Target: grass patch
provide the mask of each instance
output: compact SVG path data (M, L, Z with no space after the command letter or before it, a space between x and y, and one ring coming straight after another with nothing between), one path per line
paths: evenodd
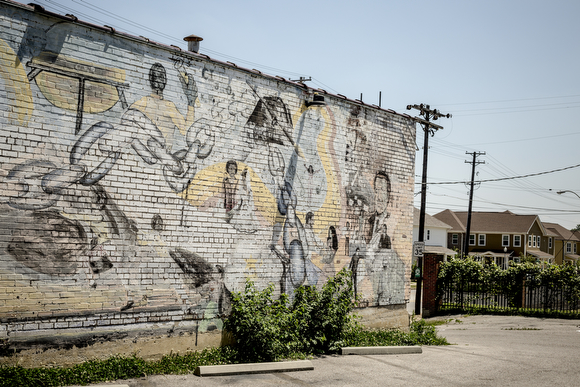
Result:
M366 330L360 329L352 334L352 335L347 341L347 346L401 346L424 345L449 345L446 339L437 335L435 327L424 320L420 320L411 322L410 332L406 333L399 330L388 329L372 330Z
M437 326L444 325L452 323L457 324L462 324L463 322L462 320L458 319L448 318L450 319L438 320L440 319L430 320L426 320L426 324L430 326Z
M208 348L201 351L188 353L184 355L170 354L157 361L147 361L135 356L127 357L115 356L105 360L95 360L82 363L69 368L58 367L34 368L26 368L19 366L0 366L0 387L34 387L41 386L45 387L77 385L85 385L109 381L138 378L154 374L184 374L193 372L197 366L208 365L233 364L237 360L237 350L232 347L225 346L216 348Z

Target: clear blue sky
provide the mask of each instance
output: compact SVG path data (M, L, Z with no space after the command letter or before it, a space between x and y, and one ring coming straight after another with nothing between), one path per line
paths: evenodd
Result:
M433 182L469 181L471 173L470 157L466 152L487 152L477 160L486 162L477 167L477 181L513 177L552 171L580 164L580 22L580 2L555 0L419 1L400 0L366 1L324 0L283 2L268 0L176 0L166 1L130 0L31 0L49 10L63 14L71 13L85 21L112 26L121 31L186 48L183 37L193 34L203 37L200 51L211 57L287 78L312 77L311 86L357 99L363 94L364 102L376 104L382 91L382 106L405 114L407 105L424 103L454 117L437 121L445 127L430 139L428 181ZM556 195L558 190L572 190L580 194L580 167L533 177L482 183L474 193L474 211L511 211L521 214L538 214L542 221L558 223L569 229L580 222L580 199L573 194ZM446 208L466 212L468 205L468 187L463 184L432 185L428 188L427 213L434 214ZM422 153L417 151L416 181L421 182ZM418 128L417 146L423 147L423 132Z

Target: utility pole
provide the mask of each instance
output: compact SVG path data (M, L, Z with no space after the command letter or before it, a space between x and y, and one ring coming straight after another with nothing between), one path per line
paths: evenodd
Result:
M427 181L427 167L429 140L429 136L433 136L438 129L443 129L443 127L433 123L429 120L436 120L441 117L451 118L451 114L444 115L435 109L430 109L429 105L422 104L418 105L408 105L406 110L416 109L423 118L415 117L414 120L423 126L424 136L422 181L421 190L421 203L419 225L419 242L424 242L425 224ZM417 284L415 300L415 315L421 315L422 284L423 266L423 256L417 256L417 266L420 270L420 274L417 280Z
M485 164L485 161L476 161L476 158L481 155L485 155L485 152L467 152L465 153L473 156L473 161L469 161L465 160L465 163L472 164L472 171L470 187L470 196L469 201L467 222L466 231L466 235L464 239L464 247L463 252L466 257L469 251L469 245L471 226L471 222L472 208L474 185L475 169L476 165Z

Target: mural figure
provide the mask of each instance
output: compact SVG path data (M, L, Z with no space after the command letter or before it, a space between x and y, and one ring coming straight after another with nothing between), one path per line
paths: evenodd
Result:
M386 269L389 261L400 261L396 254L391 248L391 241L386 222L389 216L387 210L390 198L391 184L387 173L383 171L377 172L374 177L372 191L369 184L361 177L360 167L346 190L349 206L353 210L352 215L355 219L356 226L349 236L349 252L354 251L349 268L353 271L353 281L358 292L360 286L360 282L366 275L360 275L353 270L363 270L371 279L374 295L379 298L384 297L386 287L396 285L386 283L385 277L390 275Z
M231 160L226 163L226 170L227 174L223 181L224 191L224 207L227 214L236 206L236 195L237 191L238 181L236 177L237 171L237 162Z
M338 238L336 230L334 226L330 226L328 232L326 247L322 262L326 264L333 263L334 257L338 249Z
M368 220L367 229L367 243L376 235L379 235L379 228L384 226L386 232L386 226L384 223L388 216L387 208L389 201L391 189L391 184L388 176L385 171L380 171L375 174L373 185L374 189L374 211ZM385 242L390 246L390 239L388 235L384 235L384 239L386 238Z
M360 253L364 255L366 248L368 232L367 221L367 217L373 204L374 193L370 185L362 175L361 168L359 168L356 173L352 175L349 183L346 188L347 204L349 212L349 217L352 221L350 229L349 242L349 254L358 247Z
M364 270L360 270L365 268L362 266L364 257L361 253L359 248L357 247L354 253L351 258L348 268L351 272L354 291L355 297L359 294L358 290L359 282L363 279L361 274L364 273Z
M250 180L250 175L247 168L243 170L240 181L236 176L238 167L235 161L231 160L226 163L226 168L227 174L223 181L224 195L224 205L226 212L226 222L232 225L236 230L246 233L252 233L257 231L258 224L254 214L255 210Z
M133 222L128 219L109 198L104 189L98 184L88 187L69 183L71 189L49 190L42 182L49 183L55 177L46 171L42 176L13 174L12 178L16 178L37 193L27 197L29 190L24 190L23 201L13 202L10 198L7 204L13 209L3 209L4 217L21 226L14 229L11 239L6 248L7 252L24 265L40 273L55 275L74 275L83 263L78 258L86 254L92 273L99 274L111 269L114 265L109 256L100 251L103 243L113 238L133 241L137 230ZM16 167L19 172L30 162ZM52 172L59 171L55 164L51 164ZM39 160L32 164L47 164ZM34 181L41 177L41 183ZM54 188L57 184L49 184ZM52 196L54 201L47 199ZM62 195L64 200L59 200Z
M392 248L391 239L388 233L388 229L387 224L389 217L387 210L390 199L391 187L391 183L387 173L383 171L380 171L375 174L374 181L374 210L367 223L368 227L368 235L369 239L366 253L367 267L367 275L371 280L373 295L379 305L395 303L404 301L404 288L400 285L404 283L403 275L405 266L396 252Z
M183 192L197 171L196 162L207 157L211 152L215 142L211 129L203 121L193 122L193 107L197 90L193 78L184 71L179 72L181 82L188 101L188 111L186 119L181 115L173 103L162 99L167 80L165 68L157 62L150 69L149 80L153 93L137 101L121 117L121 125L117 128L107 122L98 122L85 131L79 138L71 151L70 159L71 165L80 165L84 156L95 143L105 156L99 165L79 180L84 185L94 184L104 177L115 164L123 148L130 145L147 164L162 164L163 174L169 186L177 193ZM114 148L108 146L106 142L114 134L123 141L116 140L120 147ZM173 147L180 148L173 152Z

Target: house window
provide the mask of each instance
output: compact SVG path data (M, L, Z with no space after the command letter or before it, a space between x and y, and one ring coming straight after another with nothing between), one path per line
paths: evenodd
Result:
M532 247L532 236L530 235L528 235L528 247Z
M548 245L549 249L552 249L553 245L552 244L552 237L549 237L548 241Z
M573 253L576 254L577 254L577 245L575 242L573 245L573 251L574 249Z
M478 245L481 246L485 246L486 242L486 234L478 234Z
M536 236L534 235L532 239L533 239L533 247L536 247L537 239L536 241Z
M475 244L475 234L470 234L469 239L469 245L474 246Z
M541 246L540 247L541 243L541 236L538 236L537 239L537 247L540 248Z
M457 245L459 243L458 238L458 234L452 234L452 243L453 245Z
M426 233L426 240L430 240L430 230L427 230Z
M509 246L510 238L510 236L508 235L502 235L502 246L506 247Z
M514 235L513 240L513 246L516 247L521 247L521 235Z
M566 253L571 253L572 251L572 247L570 242L567 242L566 245Z

